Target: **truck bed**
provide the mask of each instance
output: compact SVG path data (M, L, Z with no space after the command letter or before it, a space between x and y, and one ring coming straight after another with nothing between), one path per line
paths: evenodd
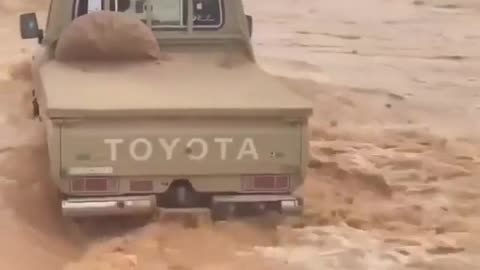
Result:
M169 116L207 116L211 115L234 116L304 116L311 113L311 106L306 100L292 92L277 80L251 62L237 63L229 67L221 66L222 57L208 55L173 55L169 60L157 62L129 63L101 65L88 63L67 64L55 61L47 62L40 70L44 92L48 117L126 116L142 115Z

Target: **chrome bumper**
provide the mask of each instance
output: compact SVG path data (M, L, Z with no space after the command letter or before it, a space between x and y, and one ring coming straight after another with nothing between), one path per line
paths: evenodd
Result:
M195 213L200 210L205 211L210 211L213 209L205 208L186 208L172 209L158 208L156 198L153 194L146 196L129 196L109 197L71 198L62 201L62 215L69 217L115 216L128 215L144 215L153 214L157 212L168 214L169 213ZM280 204L280 210L283 215L301 215L303 212L303 200L290 195L217 195L212 198L212 205L234 206L239 203L251 203L261 205L271 202L276 202Z
M138 215L145 214L154 213L157 207L156 199L155 196L125 196L121 197L113 197L91 198L78 198L63 200L62 203L62 213L64 216L71 217L98 216Z
M266 203L275 202L280 203L280 210L282 214L287 215L292 215L297 216L303 214L303 200L294 196L290 195L224 195L220 196L213 196L213 204L227 204L234 205L237 203L255 203L261 205Z

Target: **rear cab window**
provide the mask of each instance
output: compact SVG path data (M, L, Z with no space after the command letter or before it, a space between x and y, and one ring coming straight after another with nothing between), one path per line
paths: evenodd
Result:
M88 13L106 9L108 1L108 10L126 13L137 18L146 23L148 16L148 12L151 12L152 25L152 29L165 30L186 30L188 23L188 1L192 1L193 13L193 30L218 30L224 25L224 11L223 0L149 0L151 1L141 0L75 0L73 14L74 18L84 15Z
M86 14L92 12L102 10L105 8L104 1L102 0L76 0L74 1L73 10L73 17L75 18Z

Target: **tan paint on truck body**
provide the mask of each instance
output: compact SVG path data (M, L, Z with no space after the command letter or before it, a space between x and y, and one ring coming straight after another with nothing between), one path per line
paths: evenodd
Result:
M222 29L214 31L162 31L156 32L162 51L168 55L168 59L157 63L122 63L113 67L97 63L65 64L55 61L52 54L56 40L65 26L71 22L73 0L52 0L44 41L34 58L33 72L35 94L40 106L40 114L46 126L52 178L62 193L68 196L109 196L143 193L130 190L131 181L153 180L153 190L146 193L163 193L175 179L188 179L195 189L200 192L250 194L242 185L242 179L249 175L278 174L289 175L293 181L290 187L282 192L291 193L304 183L308 160L308 119L312 112L310 103L292 92L276 79L259 68L254 59L242 2L238 0L224 0L225 21ZM74 192L70 180L86 176L105 176L112 179L110 192Z
M67 179L72 168L110 168L106 175L130 178L142 177L152 179L162 178L161 182L170 182L174 179L189 179L194 186L203 187L202 191L209 192L210 188L201 180L210 178L225 179L219 182L212 182L212 190L228 192L242 192L238 184L241 175L258 174L288 174L300 181L302 158L302 125L275 118L258 119L252 118L222 118L212 117L190 118L181 117L174 119L163 118L141 119L128 118L114 119L110 118L81 120L68 122L61 125L61 171ZM88 155L88 160L81 159ZM195 176L199 179L197 184Z
M130 115L134 114L156 116L199 116L199 114L206 116L279 116L305 118L310 112L308 105L304 99L290 91L286 86L251 62L244 61L229 68L222 67L221 63L225 57L222 53L205 52L207 54L170 53L168 61L140 63L125 63L115 66L111 65L101 66L88 63L74 64L67 64L51 61L41 67L40 72L47 101L46 108L50 117L73 117Z

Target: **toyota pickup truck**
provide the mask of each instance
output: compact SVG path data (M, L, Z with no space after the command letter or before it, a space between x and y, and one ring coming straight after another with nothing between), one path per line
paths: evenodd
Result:
M62 214L73 217L149 214L164 210L208 209L214 219L224 219L236 209L247 205L258 210L272 210L287 214L302 214L303 198L294 192L304 183L309 155L308 121L313 111L309 102L293 92L278 80L260 68L256 63L251 42L253 19L245 14L242 0L51 0L45 31L40 29L35 12L20 15L21 36L25 39L38 39L40 49L34 56L33 70L34 92L34 110L46 127L51 177L60 193ZM63 29L80 15L103 9L121 12L142 18L143 10L150 6L158 5L169 10L168 25L168 29L157 26L152 29L163 51L169 55L169 61L160 65L153 63L126 63L115 67L98 65L85 68L80 65L69 65L56 60L52 52ZM227 51L241 62L227 67L218 64ZM185 18L176 21L172 14L174 9Z

